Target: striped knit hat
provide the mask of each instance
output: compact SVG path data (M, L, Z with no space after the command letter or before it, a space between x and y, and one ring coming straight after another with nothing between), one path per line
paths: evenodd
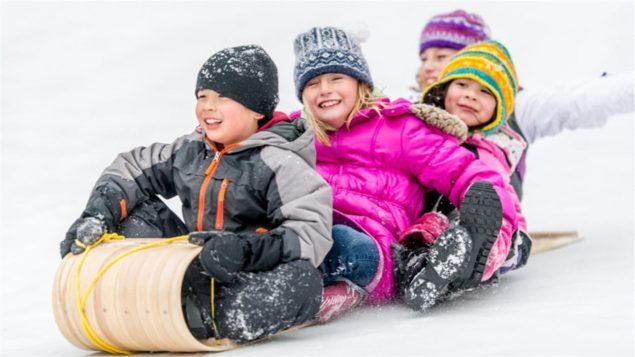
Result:
M419 54L423 53L427 48L432 47L448 48L459 50L468 45L478 42L488 40L490 36L489 28L479 15L461 10L456 10L449 13L437 15L431 18L422 30L419 43Z
M472 79L490 90L497 101L496 112L493 120L479 128L471 128L471 130L481 132L486 135L496 132L505 122L513 110L515 95L517 91L517 75L511 58L505 46L496 41L486 41L467 46L451 58L449 63L442 70L438 81L432 84L423 91L423 103L438 105L443 102L445 95L444 90L452 80L460 78Z

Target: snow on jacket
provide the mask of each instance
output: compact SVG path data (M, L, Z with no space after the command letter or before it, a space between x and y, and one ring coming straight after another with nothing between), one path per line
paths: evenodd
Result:
M189 231L220 230L239 232L269 231L283 237L283 262L306 258L316 267L321 263L332 244L331 232L332 220L331 189L315 170L314 134L309 125L302 119L289 122L285 114L276 113L272 120L275 124L264 128L238 144L228 146L220 150L199 131L179 138L170 144L157 143L120 154L110 166L105 169L95 186L82 216L103 216L111 229L124 218L137 204L156 194L168 198L178 195L182 203L183 218Z
M528 143L532 143L539 138L556 135L566 129L573 130L583 128L595 128L603 126L612 115L634 112L634 93L633 72L605 76L577 82L566 83L543 89L524 89L518 92L516 99L515 110L517 122Z
M483 180L491 182L501 198L503 209L503 235L509 239L517 227L517 219L512 200L507 193L504 181L499 174L474 158L474 154L461 147L457 138L430 126L410 112L411 103L402 98L391 103L386 99L381 99L386 106L378 111L369 109L362 110L353 117L349 129L345 126L329 135L330 147L316 141L317 157L317 170L332 187L334 213L342 214L375 240L381 253L378 271L371 283L365 287L369 292L369 302L377 303L393 297L395 293L390 245L422 212L424 205L424 193L428 190L436 190L447 197L458 207L467 190L474 181Z

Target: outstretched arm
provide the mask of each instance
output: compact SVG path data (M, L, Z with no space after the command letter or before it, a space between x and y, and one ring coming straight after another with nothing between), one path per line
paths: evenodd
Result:
M632 72L617 74L604 76L584 81L573 82L538 90L526 89L519 92L516 97L515 112L517 122L528 142L531 143L540 138L558 134L565 129L573 130L583 128L595 128L603 126L609 117L619 114L634 112L634 85Z

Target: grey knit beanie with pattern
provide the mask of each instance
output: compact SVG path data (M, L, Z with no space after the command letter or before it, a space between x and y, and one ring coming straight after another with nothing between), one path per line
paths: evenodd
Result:
M334 27L316 27L298 35L294 42L294 49L296 61L295 65L294 76L297 97L301 101L304 87L308 81L317 76L327 73L341 73L351 76L368 84L372 88L373 84L368 65L356 40L344 31Z

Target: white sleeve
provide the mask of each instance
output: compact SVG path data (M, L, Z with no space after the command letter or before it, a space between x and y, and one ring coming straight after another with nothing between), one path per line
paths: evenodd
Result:
M517 94L515 106L516 121L529 143L543 137L557 135L565 129L573 130L581 128L595 128L603 126L609 117L618 114L633 112L634 108L634 93L633 72L626 72L578 82L574 82L539 90L522 90Z

